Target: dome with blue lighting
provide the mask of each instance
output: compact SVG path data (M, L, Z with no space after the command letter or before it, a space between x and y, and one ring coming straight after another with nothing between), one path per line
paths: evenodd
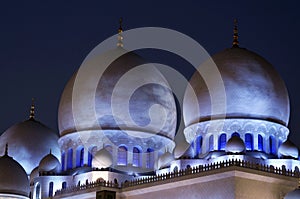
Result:
M288 140L286 141L279 146L278 153L278 157L281 158L291 158L298 159L299 154L299 150L298 149L291 141Z
M166 80L154 65L148 64L145 60L135 53L126 51L124 48L119 47L117 48L84 61L79 70L73 76L67 84L61 97L58 114L59 129L61 136L81 131L94 130L119 129L140 132L134 135L137 137L143 137L142 133L159 134L172 139L175 135L177 117L175 101L171 90ZM105 64L112 58L112 63ZM93 71L95 65L97 70Z
M240 153L244 152L246 148L245 149L245 144L242 139L238 136L232 136L227 142L226 144L225 151L231 153Z
M6 149L5 155L1 157L0 158L0 195L4 194L4 199L5 197L6 199L5 194L9 194L10 197L13 197L13 195L23 196L28 197L29 195L30 190L29 181L26 173L23 167L16 161L11 157L10 156L9 157Z
M34 168L38 166L41 159L48 153L51 148L53 153L56 157L60 157L60 149L57 142L58 140L58 135L48 127L31 117L30 119L20 123L15 124L6 130L0 137L0 154L2 148L4 148L5 144L8 143L10 147L10 153L14 158L17 161L23 166L28 176Z
M59 173L61 170L61 165L58 159L57 159L51 152L47 155L40 161L39 166L38 168L39 172L50 172Z
M212 59L216 65L220 73L225 89L225 110L226 118L249 118L269 121L278 123L287 126L290 114L290 108L288 92L282 79L275 69L269 62L259 55L247 49L238 47L232 47L214 55ZM222 117L223 112L213 112L212 108L211 93L202 77L196 72L190 81L191 87L186 90L183 107L184 121L186 126L192 125L200 121L205 121L214 118ZM217 107L223 103L216 100L213 106ZM188 99L195 94L195 100ZM217 93L219 88L214 88Z

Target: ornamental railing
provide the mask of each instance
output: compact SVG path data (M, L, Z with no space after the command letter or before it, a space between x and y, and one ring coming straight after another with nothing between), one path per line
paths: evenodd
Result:
M99 187L107 187L119 189L137 186L143 184L161 182L169 180L178 178L184 176L199 174L211 171L218 170L224 168L228 168L234 166L238 167L251 169L259 171L281 175L298 178L300 177L299 171L294 171L285 169L285 167L280 168L270 165L266 165L238 159L233 159L229 160L225 160L221 162L196 166L168 173L161 174L154 176L149 176L129 181L122 182L121 184L115 183L111 181L100 181L88 182L85 184L74 186L72 186L56 191L55 195L59 195L73 192L83 190Z
M55 193L55 195L58 195L70 193L82 190L85 190L99 187L114 188L119 188L119 184L111 181L107 181L103 180L105 181L98 181L86 182L86 184L83 184L74 186L70 186L66 188L58 190Z

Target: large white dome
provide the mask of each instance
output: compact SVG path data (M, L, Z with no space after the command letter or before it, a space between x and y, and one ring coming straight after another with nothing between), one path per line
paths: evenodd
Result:
M136 54L131 52L127 53L123 48L119 47L115 49L95 57L93 59L85 61L69 81L64 90L60 102L58 114L58 119L60 134L61 136L78 131L99 130L116 130L121 129L158 134L173 139L175 135L176 123L177 121L175 101L171 90L166 80L158 70L154 66L149 64L145 65L146 61ZM97 65L100 69L105 67L103 74L91 73L82 78L83 69L91 67L93 65ZM106 60L118 54L122 54L126 53L114 61L108 67L102 65ZM74 90L76 87L76 81L81 83L81 90L74 94ZM91 79L97 80L88 84ZM76 95L80 97L75 99Z
M0 158L0 193L3 194L13 194L28 197L30 191L29 180L25 171L20 164L11 157L6 154Z
M224 83L226 98L226 118L248 118L264 120L278 123L286 126L288 124L290 112L289 99L287 90L283 81L272 65L263 58L255 53L243 48L236 47L232 47L214 55L212 58L218 68ZM193 124L211 119L211 117L217 118L225 113L217 112L212 113L211 95L202 77L196 73L195 73L190 81L192 88L187 88L185 95L183 106L183 112L185 125L189 126ZM218 104L214 104L217 108ZM219 103L218 100L214 102Z
M38 166L40 161L49 151L51 149L54 155L58 158L60 158L60 150L58 144L58 135L50 129L43 124L36 120L32 118L23 122L15 124L6 130L0 137L0 153L4 153L3 149L5 148L6 143L8 143L10 148L9 152L14 159L20 163L23 167L28 175L30 174L32 170Z

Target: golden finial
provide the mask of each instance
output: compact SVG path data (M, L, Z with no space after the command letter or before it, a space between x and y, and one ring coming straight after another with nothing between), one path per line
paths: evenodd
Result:
M5 154L7 157L8 153L8 143L6 143L5 150Z
M122 34L123 30L122 25L123 19L122 16L119 20L119 24L118 35L118 41L117 46L119 47L123 47L123 38Z
M234 19L234 29L233 34L234 32L233 37L233 43L232 47L239 47L238 34L238 24L237 19Z
M30 111L30 116L29 117L30 119L34 119L35 115L35 111L34 98L32 98L32 103Z

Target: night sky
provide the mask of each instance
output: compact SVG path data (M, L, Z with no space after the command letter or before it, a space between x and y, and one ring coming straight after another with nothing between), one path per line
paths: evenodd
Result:
M32 97L36 98L36 119L57 131L57 112L60 96L66 83L73 73L78 69L86 55L99 43L117 32L119 18L124 17L123 26L125 30L135 28L148 26L170 28L181 32L197 40L209 53L213 54L231 46L232 41L233 19L237 18L239 22L239 36L240 45L261 55L273 64L284 80L289 91L291 106L291 114L289 127L291 131L289 138L300 147L300 103L300 95L299 91L300 81L299 59L300 33L300 15L298 1L252 1L240 3L225 1L177 1L111 1L101 1L76 3L73 1L56 3L52 1L48 3L41 1L33 3L26 1L20 1L15 3L0 3L0 68L1 74L0 85L1 95L0 132L4 132L8 128L15 123L25 120L29 117L29 111ZM170 57L170 64L180 65L181 61Z

